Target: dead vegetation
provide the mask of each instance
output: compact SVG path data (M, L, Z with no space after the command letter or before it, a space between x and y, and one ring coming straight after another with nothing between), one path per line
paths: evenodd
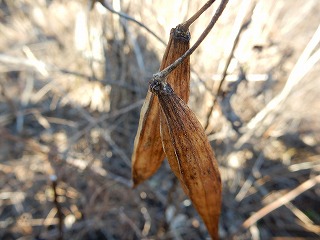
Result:
M111 12L98 3L91 6L87 1L1 0L0 5L0 176L0 239L56 239L61 237L59 211L64 219L62 238L67 239L203 239L209 237L206 229L165 162L156 175L135 190L131 189L131 155L141 107L151 76L158 70L165 46L144 28ZM191 57L191 90L189 106L195 111L202 124L207 126L207 133L218 160L223 182L223 205L219 231L221 239L267 239L283 237L301 237L307 239L318 239L320 234L319 191L320 142L319 77L320 7L317 0L260 1L231 1L214 29L202 45ZM143 23L166 42L171 29L184 20L205 3L197 1L171 1L169 5L163 1L126 1L107 1L111 7ZM217 4L190 28L192 44L202 31ZM54 192L54 182L51 176L57 176L57 186ZM224 82L218 92L221 78ZM212 106L217 93L218 101Z

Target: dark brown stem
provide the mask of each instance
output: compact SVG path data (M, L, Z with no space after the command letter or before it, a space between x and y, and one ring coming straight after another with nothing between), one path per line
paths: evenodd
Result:
M59 235L58 240L63 240L63 216L60 204L59 205L58 198L59 196L57 192L57 179L56 175L51 175L52 189L53 187L54 195L54 203L57 210L57 214L59 221Z
M215 1L216 0L209 0L205 5L191 17L186 21L184 23L180 24L181 29L185 31L185 32L189 29L190 25L202 15L202 13L206 11Z
M105 1L100 1L100 2L105 8L111 12L120 16L121 17L133 22L137 24L141 27L143 28L156 38L163 44L166 45L166 42L161 39L157 34L152 31L152 30L142 23L138 21L132 17L122 12L119 12L115 10L111 7L107 1L108 0L103 0Z
M235 38L232 45L231 51L230 51L228 56L223 70L221 79L218 87L216 96L211 106L207 115L206 122L204 126L205 130L207 130L209 126L210 122L210 118L214 109L214 107L222 93L222 87L227 75L227 71L234 55L234 52L238 44L240 36L244 29L249 25L250 21L254 8L255 4L254 3L247 15L244 19L242 24L235 36Z
M228 2L228 0L222 0L218 8L215 13L210 22L206 28L192 47L187 51L179 58L165 69L153 75L153 77L152 81L156 80L159 81L163 81L165 82L166 77L177 67L189 56L196 50L212 29L215 24L221 15L226 6Z

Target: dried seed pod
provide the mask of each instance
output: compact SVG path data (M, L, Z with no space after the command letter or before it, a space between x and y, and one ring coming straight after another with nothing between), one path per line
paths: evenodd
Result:
M144 104L141 111L139 125L134 144L134 148L132 158L132 177L134 186L136 186L154 174L160 166L165 156L162 146L160 135L160 110L157 97L152 94L148 91ZM184 53L189 49L190 33L182 30L179 25L177 27L171 30L170 38L159 70L161 70L168 66L181 56ZM189 97L190 71L190 61L188 57L187 59L168 76L167 81L176 89L176 93L185 101L187 102Z
M194 206L197 210L207 227L208 231L213 239L218 239L218 227L221 204L221 179L217 163L213 152L203 128L195 115L182 99L176 95L169 84L155 80L150 85L150 90L157 95L163 115L161 118L162 123L161 134L164 150L173 171L180 181L186 193L192 201Z

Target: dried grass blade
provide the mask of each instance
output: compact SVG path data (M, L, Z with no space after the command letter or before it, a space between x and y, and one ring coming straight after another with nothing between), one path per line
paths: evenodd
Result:
M158 98L148 91L147 96L141 111L139 125L135 140L132 158L132 176L134 187L147 179L151 176L158 170L165 156L162 147L160 135L160 112ZM182 30L181 30L179 26L171 30L170 38L159 70L161 70L168 66L189 49L190 33ZM189 97L190 71L190 61L188 57L183 63L169 75L167 80L175 88L178 95L187 102Z

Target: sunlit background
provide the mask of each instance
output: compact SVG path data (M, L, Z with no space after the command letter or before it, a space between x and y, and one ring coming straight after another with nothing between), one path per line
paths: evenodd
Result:
M96 1L90 0L0 0L0 228L0 239L187 239L208 239L209 235L202 221L183 192L166 161L153 178L131 190L131 156L141 108L151 76L158 71L171 28L185 21L207 1L115 0ZM283 237L300 237L304 239L319 239L320 231L319 191L320 151L320 43L320 5L318 0L270 0L242 1L230 0L223 14L210 34L191 57L191 93L189 105L195 112L203 125L217 157L223 181L223 203L219 231L221 239L279 239ZM220 1L216 1L190 28L192 45L210 21ZM121 17L109 10L121 12ZM281 203L274 205L280 199Z

